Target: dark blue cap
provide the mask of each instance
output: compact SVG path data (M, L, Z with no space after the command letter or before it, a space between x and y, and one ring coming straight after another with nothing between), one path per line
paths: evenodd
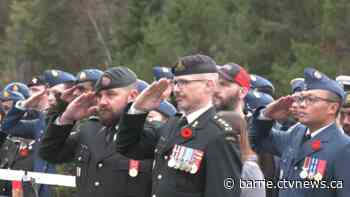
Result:
M162 101L160 104L160 106L155 110L157 111L168 117L174 116L177 112L176 108L170 103L166 101Z
M304 78L296 78L290 81L291 89L292 93L300 92L304 90L305 88Z
M338 95L342 102L344 102L345 98L345 93L343 87L336 81L331 79L327 76L324 74L313 68L306 68L304 71L305 84L306 90L317 90L317 89L321 90L325 90L333 93L337 95Z
M85 69L81 71L76 75L76 83L81 83L89 81L93 82L95 84L102 75L103 73L104 72L98 69Z
M147 83L147 82L140 79L137 79L137 84L136 84L138 92L140 93L150 85Z
M172 79L174 77L173 73L172 73L170 68L164 67L154 67L152 71L153 71L153 75L157 81L162 78Z
M274 101L273 97L272 97L268 94L261 92L259 92L255 90L250 90L244 99L248 110L253 111L258 108L264 106L265 106Z
M59 70L51 69L53 70L46 70L43 75L44 79L46 83L49 87L52 87L59 84L70 83L74 83L76 80L75 76L67 72L66 72Z
M273 96L274 94L275 89L273 85L270 81L263 77L255 74L251 74L250 77L251 89L255 89L259 91L270 95Z
M2 91L1 96L1 100L16 100L14 101L23 100L29 98L30 94L29 88L24 84L22 83L17 82L13 82L5 86L5 87Z

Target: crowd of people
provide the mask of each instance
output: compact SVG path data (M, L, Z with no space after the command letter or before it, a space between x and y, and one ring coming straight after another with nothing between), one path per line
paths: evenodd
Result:
M96 69L84 69L75 75L61 70L50 69L26 83L12 82L4 86L1 93L0 168L48 173L57 173L57 165L67 163L73 166L77 190L72 196L83 197L95 196L112 197L240 197L302 197L307 196L350 197L350 173L346 170L350 163L350 81L350 76L342 76L332 79L314 68L305 68L302 78L292 79L290 95L274 99L275 89L270 80L255 74L249 74L245 68L235 63L219 65L210 57L202 54L181 57L170 67L153 67L154 81L150 84L138 78L134 72L125 66L111 67L104 71ZM0 196L35 197L52 197L54 187L44 184L28 184L24 182L3 180L0 176ZM302 183L302 187L296 186L297 182Z

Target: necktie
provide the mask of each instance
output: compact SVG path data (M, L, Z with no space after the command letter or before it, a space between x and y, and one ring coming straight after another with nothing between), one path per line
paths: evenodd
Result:
M183 127L188 124L187 120L185 116L184 116L180 118L177 123L177 128L178 130L182 128Z

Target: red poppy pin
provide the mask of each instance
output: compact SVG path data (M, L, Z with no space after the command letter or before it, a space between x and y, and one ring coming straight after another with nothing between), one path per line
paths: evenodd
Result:
M181 136L186 139L188 139L192 137L192 129L190 128L186 128L188 127L184 128L181 130Z
M20 148L19 155L22 157L27 157L29 153L29 150L26 148L22 148L21 150Z
M316 140L312 142L311 147L314 151L316 151L320 150L321 146L321 141L320 140Z

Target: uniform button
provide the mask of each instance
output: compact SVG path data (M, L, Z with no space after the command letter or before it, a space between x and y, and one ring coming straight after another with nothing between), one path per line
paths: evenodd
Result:
M160 174L157 176L158 180L161 180L162 179L162 175Z
M80 155L78 158L78 161L81 161L82 159L82 157Z
M295 165L294 170L298 170L298 167L296 166Z
M168 156L167 155L163 157L165 158L163 159L168 160Z
M99 163L98 166L98 168L102 168L103 167L103 163Z
M154 152L157 153L158 151L158 149L155 149Z
M100 186L100 182L96 181L94 183L95 188L96 187Z
M152 197L156 197L155 193L154 195L153 193Z

